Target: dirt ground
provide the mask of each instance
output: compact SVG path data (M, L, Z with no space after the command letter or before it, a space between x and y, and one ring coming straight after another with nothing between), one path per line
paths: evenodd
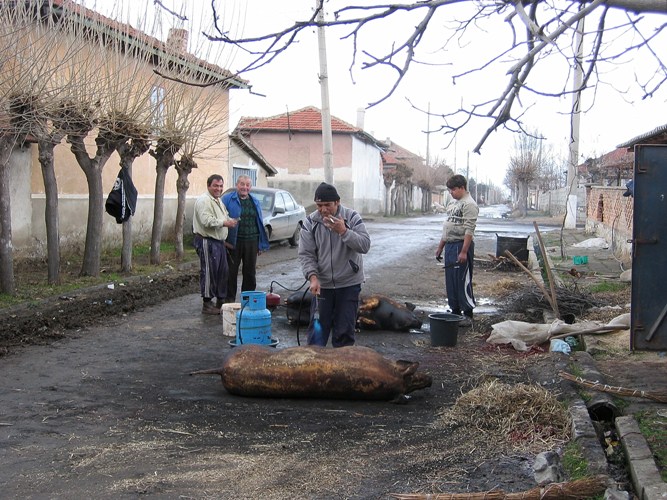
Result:
M555 358L543 346L524 353L485 343L491 324L521 314L503 312L503 302L516 285L531 286L531 280L522 272L497 270L479 264L475 272L476 295L499 310L479 317L473 330L461 330L456 347L432 347L428 333L359 332L357 344L371 347L390 359L419 361L419 370L433 375L433 387L412 393L405 404L382 402L245 398L229 395L215 376L188 376L191 371L219 366L222 356L230 350L228 337L222 337L221 318L200 315L196 267L116 283L112 291L106 286L15 308L0 319L0 369L2 404L0 411L0 486L6 498L132 498L148 495L158 498L368 498L388 498L395 493L480 492L498 488L512 493L536 486L531 469L536 452L548 450L528 437L485 435L484 431L447 425L441 415L467 390L490 378L510 385L539 379L543 386L562 396ZM388 268L364 287L364 293L380 293L424 307L442 304L442 273L415 275L413 266ZM280 309L273 312L272 328L282 347L298 344L297 332ZM260 270L296 257L296 249L278 245L260 259ZM606 301L624 304L630 301L628 296L607 296ZM419 258L432 259L432 248L424 247Z

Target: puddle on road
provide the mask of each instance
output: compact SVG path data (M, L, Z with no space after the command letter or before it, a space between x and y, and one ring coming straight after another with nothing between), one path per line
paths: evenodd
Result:
M420 329L414 329L410 330L410 333L426 333L430 332L430 322L428 318L428 314L439 313L445 313L450 312L445 299L445 302L433 301L423 303L413 302L416 305L415 312L424 312L424 321ZM498 309L494 304L492 299L488 298L479 298L477 301L477 305L474 310L474 315L498 313Z

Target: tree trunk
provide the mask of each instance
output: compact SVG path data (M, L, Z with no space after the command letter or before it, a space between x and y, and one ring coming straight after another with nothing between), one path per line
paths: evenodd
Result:
M386 183L385 186L385 199L384 216L389 216L391 211L391 186L392 184L387 185Z
M521 217L527 217L527 183L520 181L518 187L518 207Z
M9 161L15 142L13 138L6 136L0 138L0 292L11 295L15 295L15 284L13 268L13 254L11 224L11 210L9 176Z
M131 273L133 265L132 260L133 239L132 234L132 217L130 217L122 223L122 235L121 264L121 273ZM125 169L128 177L132 179L132 169L133 159L126 159L121 154L121 167Z
M150 263L154 265L159 265L161 260L160 253L164 206L164 189L166 180L166 176L169 165L164 166L159 160L156 167L155 195L154 196L154 213L151 239L150 258Z
M86 151L84 143L84 135L71 135L67 138L71 144L71 149L75 156L86 177L88 188L88 211L85 244L83 262L80 275L97 277L100 273L100 259L104 209L104 196L102 182L102 170L111 155L120 144L115 144L99 136L96 140L98 146L96 156L91 159Z
M168 168L174 163L174 156L180 147L163 140L159 140L155 153L150 153L157 159L156 170L155 192L154 207L154 213L151 240L150 259L151 264L156 265L160 265L160 248L162 236L162 232L164 205L164 190Z
M184 236L185 210L186 194L189 188L189 182L188 177L193 168L197 168L196 163L191 159L183 159L176 163L176 169L178 173L177 184L177 208L175 226L175 241L176 259L181 260L184 256L184 246L183 242Z
M62 139L62 135L55 134L51 137L38 140L38 157L41 168L45 192L45 220L47 243L47 259L48 283L52 285L60 284L60 257L58 193L57 180L54 167L54 148Z
M134 160L148 151L150 145L150 141L136 138L126 142L118 147L117 150L120 156L120 166L126 171L128 176L132 179L132 169ZM132 216L122 223L122 236L123 240L121 252L121 272L126 273L130 273L133 267L132 258L133 241L132 230Z

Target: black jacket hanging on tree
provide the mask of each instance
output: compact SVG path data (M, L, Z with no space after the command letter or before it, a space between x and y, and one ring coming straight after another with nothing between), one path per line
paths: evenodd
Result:
M124 168L121 168L115 181L112 189L106 201L105 206L106 212L115 218L116 222L120 224L129 219L131 215L134 215L136 209L137 195L137 191L132 181L131 177Z

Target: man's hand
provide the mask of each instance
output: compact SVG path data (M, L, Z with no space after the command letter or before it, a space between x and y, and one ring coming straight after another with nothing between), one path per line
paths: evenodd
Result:
M319 295L320 293L320 283L318 278L314 275L312 275L309 280L310 282L310 292L315 295Z
M336 218L332 216L327 216L323 218L325 226L340 235L344 234L347 229L345 225L344 219Z

